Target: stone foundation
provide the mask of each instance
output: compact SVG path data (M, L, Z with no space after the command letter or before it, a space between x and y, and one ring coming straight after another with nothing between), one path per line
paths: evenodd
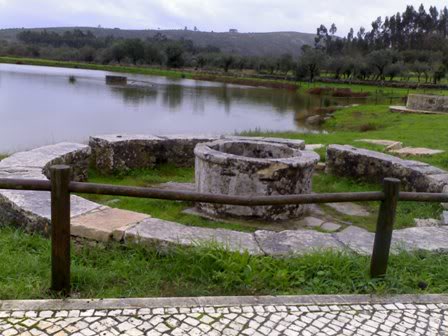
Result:
M170 163L180 167L192 167L194 164L194 149L197 144L216 140L220 138L239 139L250 139L253 141L267 141L273 143L284 144L291 148L304 149L305 145L304 141L300 140L292 140L272 138L255 137L255 138L232 136L221 137L211 136L168 135L169 136L147 135L104 135L91 137L89 143L92 150L92 157L93 165L101 172L105 174L116 172L123 172L130 169L147 168L152 168L156 165L162 163Z
M444 192L444 188L448 185L448 172L421 162L401 159L397 157L378 152L345 145L329 145L327 151L327 171L335 175L361 179L372 182L380 182L387 177L392 177L400 179L404 188L409 191L428 192Z
M196 158L195 169L196 191L204 193L219 194L241 196L256 196L303 194L311 192L311 180L315 165L319 160L319 156L315 152L303 151L285 144L259 141L231 139L224 139L213 142L198 145L194 151ZM197 208L212 215L257 218L267 220L282 220L300 217L305 213L306 207L302 205L272 206L259 206L251 207L200 203Z

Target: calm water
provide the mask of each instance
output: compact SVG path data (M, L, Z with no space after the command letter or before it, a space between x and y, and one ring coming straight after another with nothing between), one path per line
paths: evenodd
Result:
M311 110L322 103L318 97L312 97L285 90L266 89L182 79L168 79L164 77L135 75L127 75L129 80L135 80L146 88L123 88L105 85L105 76L108 72L58 68L0 64L0 153L11 152L63 141L86 141L90 135L113 133L134 133L167 134L190 133L217 134L254 129L267 130L293 130L308 131L303 121Z

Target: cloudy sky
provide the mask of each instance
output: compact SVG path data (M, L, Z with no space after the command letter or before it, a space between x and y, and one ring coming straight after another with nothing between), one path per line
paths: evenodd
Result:
M78 26L90 26L117 27L135 29L166 29L170 28L178 29L187 26L191 29L195 26L204 31L226 31L230 28L236 28L243 32L287 31L315 32L317 26L322 23L328 26L334 21L339 29L338 34L345 35L351 26L357 30L361 25L368 26L376 17L389 15L404 10L408 3L418 7L422 0L374 0L370 1L354 0L161 0L0 0L0 28L23 27ZM447 4L445 0L425 0L425 6L436 5L439 9Z

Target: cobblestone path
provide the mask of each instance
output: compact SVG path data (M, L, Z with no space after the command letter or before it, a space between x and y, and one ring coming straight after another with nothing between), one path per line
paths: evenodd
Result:
M271 305L261 304L253 305L241 304L222 306L204 306L159 308L131 307L120 309L113 308L105 309L103 304L101 309L92 308L88 309L3 310L0 305L0 336L22 335L72 335L79 336L102 335L233 335L285 335L289 336L302 335L395 335L399 336L412 335L448 335L448 303L428 303L424 304L402 303L363 304L346 302L342 304Z

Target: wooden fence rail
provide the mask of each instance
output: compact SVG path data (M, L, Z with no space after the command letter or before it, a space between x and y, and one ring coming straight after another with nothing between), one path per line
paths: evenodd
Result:
M400 180L393 178L384 178L383 190L376 192L356 192L269 196L238 196L209 194L185 191L171 191L161 189L97 184L80 182L70 182L70 176L71 168L66 165L57 165L50 168L51 177L50 181L26 179L0 179L0 189L46 191L51 192L51 215L52 231L51 235L52 253L52 290L68 295L70 291L70 193L98 194L183 201L252 206L349 202L358 202L377 201L381 202L378 218L372 255L370 273L372 277L383 277L386 273L398 201L431 202L443 202L448 203L448 193L430 193L400 192Z

